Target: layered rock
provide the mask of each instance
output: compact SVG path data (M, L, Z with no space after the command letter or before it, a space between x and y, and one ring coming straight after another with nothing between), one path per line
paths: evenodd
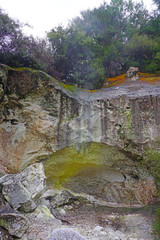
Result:
M2 87L1 93L0 124L0 168L2 172L7 172L14 173L37 161L43 161L45 164L46 172L49 180L56 185L70 187L68 188L77 189L71 183L73 179L77 183L78 191L90 193L87 189L90 189L85 184L91 178L93 182L91 189L101 189L101 193L95 192L95 197L102 194L104 188L105 190L104 198L108 201L122 203L129 202L127 196L134 195L132 203L137 204L146 204L152 200L155 193L155 189L153 179L136 166L135 161L138 155L142 155L146 147L158 147L157 141L160 137L160 85L149 85L139 82L128 82L118 87L107 88L93 93L74 87L59 83L54 79L44 73L38 71L27 69L12 69L5 66L1 66L0 83ZM124 197L119 197L122 190ZM85 182L82 181L81 176L84 176ZM95 182L100 183L97 188ZM94 156L89 157L92 152ZM89 175L86 174L89 169ZM90 172L95 174L90 175ZM145 186L145 191L142 186Z

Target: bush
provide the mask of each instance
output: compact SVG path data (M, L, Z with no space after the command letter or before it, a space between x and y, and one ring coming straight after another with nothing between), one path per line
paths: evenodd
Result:
M157 186L158 190L160 190L160 152L159 150L149 149L150 150L146 150L144 154L144 157L141 163L142 163L142 166L145 167L148 172L154 177L156 186Z
M160 187L160 151L158 150L150 149L145 152L144 157L141 161L142 165L148 172L149 173L154 177L156 186L157 186L158 192L159 195ZM159 207L155 209L155 219L153 225L153 232L156 240L159 240L160 234L160 207Z
M155 211L155 216L156 214L155 220L153 226L155 237L155 238L159 238L157 237L160 236L160 208L157 208Z

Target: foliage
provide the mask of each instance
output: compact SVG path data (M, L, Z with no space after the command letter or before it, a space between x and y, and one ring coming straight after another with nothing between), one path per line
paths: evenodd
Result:
M157 11L160 10L160 1L158 0L156 0L152 1L156 4L158 9L157 10Z
M154 177L156 186L157 186L158 192L160 191L160 150L159 150L150 149L145 151L144 157L141 161L142 166ZM155 237L155 239L157 239L158 240L160 235L160 209L159 207L155 209L155 219L153 225L153 229ZM159 141L157 141L158 146L159 145Z
M36 41L32 36L28 37L23 34L21 29L21 25L10 18L7 14L3 13L1 9L0 10L0 62L8 65L12 67L29 67L45 71L53 75L52 71L53 67L53 57L51 52L47 45L46 41L38 39Z
M155 212L156 217L153 225L155 235L156 239L159 235L160 237L160 208L157 208Z
M53 51L55 61L54 62L54 66L57 71L61 74L61 78L72 84L76 84L82 87L90 87L93 82L95 87L98 82L105 77L104 76L105 71L104 71L102 63L100 59L96 58L94 52L91 50L95 47L92 39L86 35L83 31L73 27L63 29L59 26L57 29L53 29L49 34L48 32L48 38L51 43Z
M145 167L148 172L153 176L155 180L155 184L156 184L158 189L160 190L160 150L159 150L150 149L145 151L144 157L141 163L142 163L143 167Z
M149 14L142 3L135 3L131 0L111 0L110 4L105 2L98 8L81 12L81 16L73 19L67 28L59 27L51 30L48 34L48 38L52 46L54 58L54 66L57 71L61 73L62 78L66 80L67 82L91 89L97 87L102 87L105 78L123 74L127 71L130 66L137 66L142 71L148 71L153 72L160 69L160 59L159 55L160 49L160 41L159 41L157 29L160 29L159 16L157 13Z
M159 0L153 0L158 8L153 12L149 13L142 2L136 3L131 0L111 0L110 3L105 2L97 8L90 10L82 11L81 16L73 19L67 27L58 26L52 29L47 35L47 39L34 39L32 36L28 37L23 34L21 28L21 24L13 20L0 9L0 62L7 64L13 67L29 67L45 71L57 79L62 80L66 83L90 89L99 88L103 86L106 79L124 74L130 66L139 67L140 71L153 73L160 70L160 5Z
M124 60L129 62L129 64L133 63L144 72L148 71L153 72L159 69L157 68L159 67L155 60L159 50L160 49L156 40L153 39L148 37L147 35L140 35L136 33L132 37L128 42L125 47L125 52L126 60ZM126 67L129 67L129 65L127 64L128 66Z

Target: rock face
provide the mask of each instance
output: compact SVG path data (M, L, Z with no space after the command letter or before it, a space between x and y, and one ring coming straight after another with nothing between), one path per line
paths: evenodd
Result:
M44 189L45 185L45 177L42 163L36 163L31 166L25 169L25 170L18 174L8 175L3 176L5 177L0 178L0 186L2 190L2 193L4 197L13 209L18 209L22 210L26 212L30 212L31 211L37 207L36 198L41 194Z
M79 192L94 193L94 197L115 203L147 204L153 199L156 191L153 179L136 165L137 156L143 154L145 147L152 147L157 148L157 142L160 138L160 85L149 85L139 82L128 82L118 87L107 88L93 93L74 87L59 83L54 79L42 72L28 69L14 69L1 65L0 72L1 95L0 112L0 168L1 172L15 173L23 169L32 163L40 161L44 162L47 177L50 183L58 187L65 186L70 188ZM128 201L131 197L132 201Z

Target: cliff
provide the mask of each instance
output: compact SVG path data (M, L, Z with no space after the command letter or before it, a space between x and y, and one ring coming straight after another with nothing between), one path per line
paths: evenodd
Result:
M68 188L76 192L83 192L108 202L122 204L140 204L145 205L152 201L156 192L156 188L152 177L147 174L144 170L137 166L137 156L142 155L145 149L151 147L158 148L158 141L160 137L160 84L150 85L138 80L134 81L128 80L121 85L103 89L98 91L92 92L64 84L57 81L43 72L25 68L19 69L14 69L1 64L0 69L0 168L2 173L15 173L25 168L29 165L35 162L43 162L48 182L58 188L61 187Z

